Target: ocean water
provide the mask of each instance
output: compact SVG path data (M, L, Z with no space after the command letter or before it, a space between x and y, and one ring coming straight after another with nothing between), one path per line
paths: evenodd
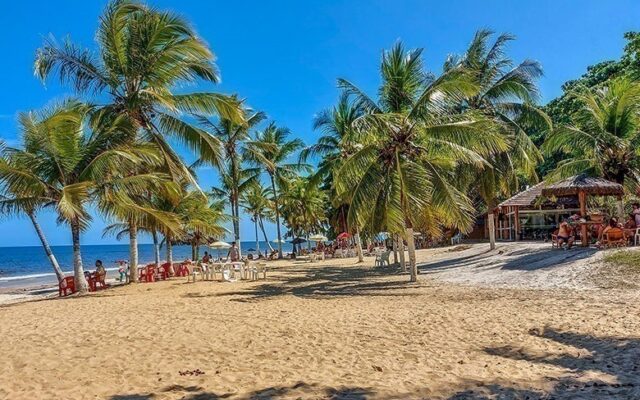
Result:
M28 247L0 247L0 287L13 287L28 286L32 284L46 284L55 281L55 275L42 247L38 246L30 246ZM129 260L129 251L128 244L119 244L115 245L88 245L80 246L85 269L93 270L95 261L101 259L108 271L117 269L117 260ZM73 269L72 258L72 246L52 246L53 251L63 271L68 274L72 274ZM153 244L139 244L139 264L154 262ZM173 261L179 261L191 257L191 246L173 246ZM243 256L248 250L255 249L256 242L243 242L242 246ZM218 250L209 248L201 245L200 252L201 258L205 251L209 251L214 256L218 256ZM283 252L289 252L293 249L291 243L283 243ZM260 241L260 249L263 253L268 247L265 241ZM161 258L164 259L166 255L166 249L161 248ZM219 254L226 256L228 250L222 249ZM272 247L277 249L277 244L271 243Z

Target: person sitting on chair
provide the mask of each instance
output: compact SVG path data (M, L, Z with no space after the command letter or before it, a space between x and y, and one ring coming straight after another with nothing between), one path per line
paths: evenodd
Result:
M211 257L207 251L205 251L202 259L202 263L207 264L211 261Z
M575 240L575 237L573 233L573 229L565 219L561 219L559 227L557 236L558 242L558 248L562 248L562 247L565 242L570 250Z
M232 243L232 247L230 248L227 256L228 258L231 262L235 262L239 260L239 252L235 241L233 242Z
M96 269L95 274L98 276L106 274L106 271L101 260L97 259L95 263Z
M630 229L635 230L637 227L634 214L632 214L632 213L628 215L628 218L624 225L625 230L626 229Z

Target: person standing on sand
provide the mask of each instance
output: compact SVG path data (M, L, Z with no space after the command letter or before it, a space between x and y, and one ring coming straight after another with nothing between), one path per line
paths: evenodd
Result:
M230 261L233 262L239 261L239 252L235 242L236 241L232 242L232 247L230 248L227 256Z

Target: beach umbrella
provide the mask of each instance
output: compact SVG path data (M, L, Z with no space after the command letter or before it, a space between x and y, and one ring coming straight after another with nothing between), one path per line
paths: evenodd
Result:
M279 239L275 239L273 240L272 241L272 242L278 244L276 243L280 243L283 244L287 242L284 240Z
M295 238L290 242L295 245L306 243L306 239L298 237L299 238Z
M341 240L349 238L351 235L347 232L341 232L337 237L337 239Z
M217 241L210 244L209 245L210 248L218 249L218 258L220 258L220 249L227 249L231 247L232 247L232 245L228 243L221 241Z
M310 235L309 240L317 242L323 242L328 240L329 239L325 236L320 234L315 234L311 236Z

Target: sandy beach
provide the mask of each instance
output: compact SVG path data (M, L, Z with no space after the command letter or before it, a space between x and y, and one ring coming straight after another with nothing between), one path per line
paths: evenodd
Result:
M445 274L461 265L451 265L461 256L505 256L508 246L488 254L482 244L467 248L418 251L422 272L418 284L407 284L407 276L391 268L373 268L373 258L356 265L355 259L329 260L312 264L287 261L273 263L267 281L226 283L214 282L185 283L183 279L119 287L82 297L33 301L0 306L0 398L15 399L230 399L459 399L640 398L640 316L637 311L640 291L588 287L572 288L557 284L541 289L490 287L485 279L473 278L469 269L464 282L451 283ZM526 269L523 274L537 273Z

